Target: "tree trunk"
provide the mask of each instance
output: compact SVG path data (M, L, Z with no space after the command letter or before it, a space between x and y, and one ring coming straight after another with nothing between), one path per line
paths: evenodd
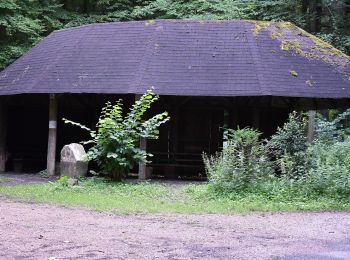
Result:
M310 145L314 140L315 130L315 123L316 111L314 110L310 110L308 113L308 127L307 140Z
M309 12L310 22L309 20L310 26L310 31L314 33L317 32L319 32L321 28L321 24L322 8L322 3L318 0L311 0L309 3Z
M309 0L302 0L302 13L305 14L307 13L308 9Z

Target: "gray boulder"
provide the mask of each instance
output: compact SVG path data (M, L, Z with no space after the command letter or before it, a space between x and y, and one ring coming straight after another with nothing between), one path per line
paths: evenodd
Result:
M60 174L61 175L67 176L69 178L76 178L82 176L86 176L88 169L88 163L89 162L85 161L86 153L84 148L81 144L73 143L72 144L66 145L65 145L61 151Z

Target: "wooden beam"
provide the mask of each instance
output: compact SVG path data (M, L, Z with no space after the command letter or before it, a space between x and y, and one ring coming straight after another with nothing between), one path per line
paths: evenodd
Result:
M308 143L312 143L314 141L315 129L315 125L316 111L314 110L310 110L308 113L308 128L307 139Z
M6 143L7 131L7 120L6 105L4 100L1 100L0 103L0 172L4 172L6 171L7 151Z
M149 178L151 176L147 176L147 172L146 165L145 163L139 163L138 179L141 180L145 180ZM145 150L146 152L147 148L147 139L145 138L140 138L140 149Z
M56 159L56 153L57 131L57 98L54 94L50 94L49 101L49 125L48 140L47 161L47 170L49 175L55 175Z
M146 164L144 163L139 163L138 178L140 180L146 180L146 179L151 176L147 176ZM140 146L139 144L140 149L144 150L145 152L147 149L147 139L145 138L140 138ZM135 101L140 99L142 95L138 94L136 94L135 97Z

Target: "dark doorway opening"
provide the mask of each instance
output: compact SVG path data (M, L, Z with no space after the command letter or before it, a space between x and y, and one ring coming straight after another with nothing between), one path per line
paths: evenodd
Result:
M17 96L12 96L7 103L7 158L8 158L6 166L7 171L24 172L37 172L46 168L47 133L48 129L48 111L47 113L48 101L45 95L40 95L34 96L22 95Z

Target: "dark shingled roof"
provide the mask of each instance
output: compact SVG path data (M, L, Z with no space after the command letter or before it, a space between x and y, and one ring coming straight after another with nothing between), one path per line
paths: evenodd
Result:
M156 20L152 21L120 22L88 25L54 32L44 39L26 54L0 73L0 95L31 93L142 93L153 85L156 92L161 95L212 96L275 96L333 98L350 98L350 61L349 57L290 23L276 23L238 20L226 21Z

